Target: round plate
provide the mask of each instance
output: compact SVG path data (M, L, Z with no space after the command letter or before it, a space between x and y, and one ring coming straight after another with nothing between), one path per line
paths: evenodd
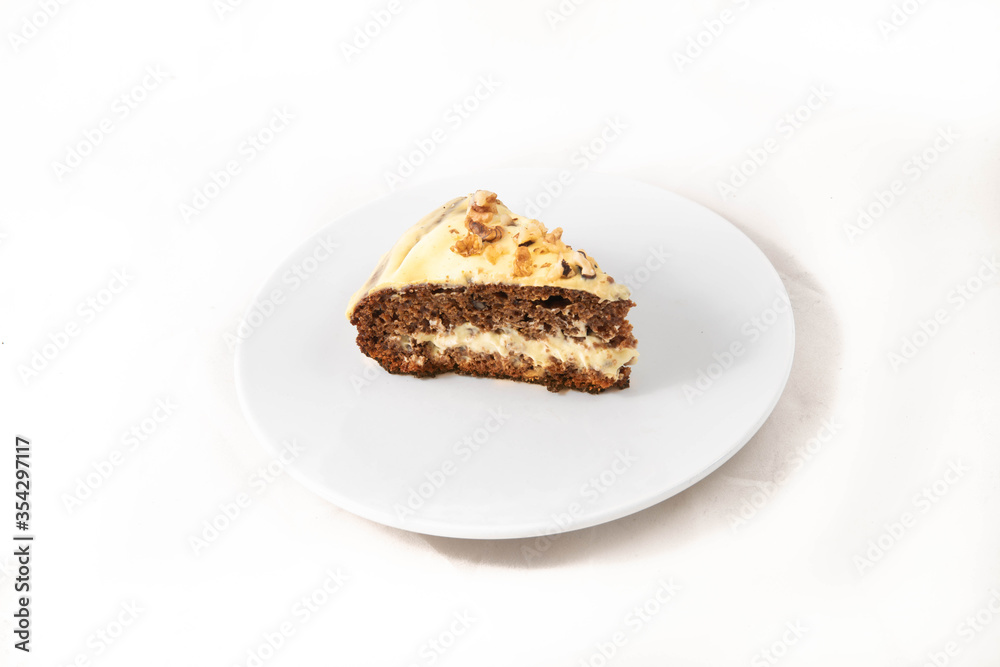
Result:
M673 193L626 179L588 173L570 174L567 185L550 171L518 169L479 174L402 190L345 215L302 245L266 282L242 324L236 358L236 379L243 410L270 453L284 459L292 476L320 496L355 514L383 524L425 534L478 539L530 537L578 529L617 519L661 502L705 477L737 452L764 423L783 391L793 361L794 327L786 291L767 257L742 233L718 215ZM349 299L400 235L421 217L453 197L482 188L493 190L516 213L539 218L550 228L564 227L567 243L594 254L605 271L633 288L632 320L641 356L632 371L631 388L597 395L574 392L552 393L537 385L449 375L426 379L388 374L357 350L354 329L344 316Z

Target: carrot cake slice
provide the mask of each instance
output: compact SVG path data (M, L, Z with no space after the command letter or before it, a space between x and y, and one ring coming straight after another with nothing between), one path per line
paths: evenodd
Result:
M550 390L573 389L595 393L629 386L630 366L638 359L637 342L626 316L634 304L628 288L603 272L593 257L564 243L561 227L550 231L539 221L514 214L492 192L483 190L454 199L422 219L399 239L351 301L346 315L358 331L358 347L391 373L430 376L451 372L475 376L516 380L544 385Z

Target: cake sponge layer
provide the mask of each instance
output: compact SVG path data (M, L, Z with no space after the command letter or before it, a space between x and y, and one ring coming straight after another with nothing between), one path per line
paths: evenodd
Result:
M365 329L393 333L450 333L454 327L469 324L483 331L498 331L509 327L528 339L546 338L557 332L572 337L594 336L610 347L637 347L631 324L626 320L629 310L635 305L630 299L608 302L586 292L555 287L532 287L509 285L472 285L461 288L425 284L396 289L383 289L364 297L352 313L351 323Z
M361 350L391 372L430 376L451 371L470 375L512 379L543 384L553 390L567 388L597 392L613 387L627 388L631 364L637 358L636 341L626 317L633 304L628 300L609 302L589 293L562 288L503 285L472 285L460 288L429 284L408 286L402 289L383 288L364 297L352 312L352 322L359 330L357 342Z

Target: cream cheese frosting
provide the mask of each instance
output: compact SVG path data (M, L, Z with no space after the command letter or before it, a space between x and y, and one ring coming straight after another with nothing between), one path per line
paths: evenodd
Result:
M639 357L636 348L607 348L602 339L591 335L584 338L568 338L559 333L540 339L528 339L512 328L493 332L483 331L472 325L464 324L456 327L448 334L434 334L416 333L409 336L411 342L430 343L437 349L465 348L471 352L494 353L504 357L517 354L530 358L536 366L542 367L550 364L550 358L583 368L595 370L609 377L616 377L623 366L633 363Z
M574 249L562 242L562 228L550 231L539 221L512 213L492 192L481 190L467 196L456 198L423 218L403 235L391 250L382 258L375 271L350 301L347 313L349 320L358 302L370 293L385 288L400 288L415 284L438 284L446 286L465 286L473 284L502 284L558 287L586 291L605 301L630 299L629 289L606 274L588 253Z

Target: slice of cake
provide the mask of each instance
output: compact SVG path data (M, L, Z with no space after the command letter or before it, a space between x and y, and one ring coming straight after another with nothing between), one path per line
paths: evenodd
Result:
M469 196L454 199L424 218L402 236L351 301L346 316L358 328L357 346L389 372L425 376L451 372L483 377L504 378L541 384L553 391L568 388L592 392L629 387L630 366L638 357L636 340L626 316L633 305L628 288L604 273L592 257L563 243L561 227L550 232L537 220L512 214L492 192L481 190Z

